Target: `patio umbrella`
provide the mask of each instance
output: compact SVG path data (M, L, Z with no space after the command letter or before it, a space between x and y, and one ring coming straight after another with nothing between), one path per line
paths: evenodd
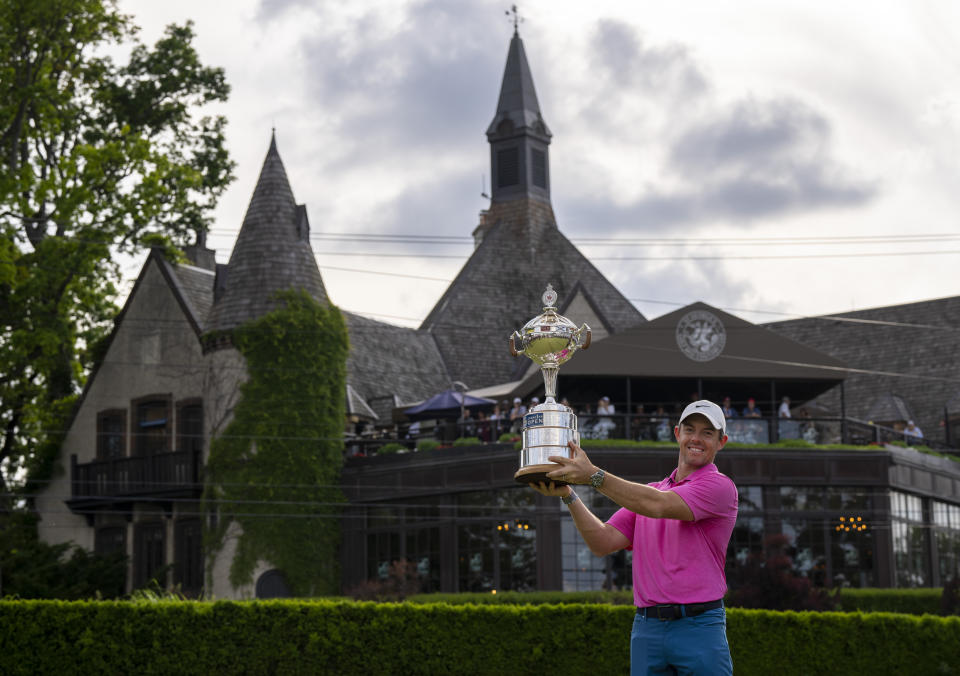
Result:
M497 403L493 400L469 395L450 389L439 393L419 404L404 410L404 414L411 420L441 418L458 418L461 413L461 405L465 408L490 408Z

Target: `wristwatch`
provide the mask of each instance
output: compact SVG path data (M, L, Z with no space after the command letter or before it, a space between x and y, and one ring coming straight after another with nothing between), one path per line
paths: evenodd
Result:
M598 471L593 474L589 477L589 481L593 488L598 489L602 486L605 478L605 473L603 469L598 469Z
M569 494L565 496L561 496L561 500L564 504L568 506L574 502L579 499L578 496L571 487Z

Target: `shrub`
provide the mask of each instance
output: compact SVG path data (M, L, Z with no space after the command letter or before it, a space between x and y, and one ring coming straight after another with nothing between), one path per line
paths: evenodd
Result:
M419 452L435 450L440 445L440 441L433 439L421 439L417 441L416 447Z
M376 449L376 455L385 455L399 453L404 453L410 450L405 445L397 442L390 442Z
M386 578L379 580L367 580L348 592L348 596L360 601L400 601L421 591L422 585L422 579L418 574L416 564L405 559L401 559L391 562Z
M454 440L453 445L454 447L469 446L478 446L483 444L478 437L462 437Z

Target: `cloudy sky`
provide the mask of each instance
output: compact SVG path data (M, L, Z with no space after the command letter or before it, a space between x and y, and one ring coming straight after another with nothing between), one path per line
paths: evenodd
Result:
M532 0L520 5L520 28L544 118L552 131L550 188L559 227L648 318L700 300L757 322L960 295L960 2L813 2L777 0L650 2ZM152 43L168 23L193 19L202 60L223 67L233 88L230 102L217 109L229 118L228 139L239 177L222 200L209 243L226 263L265 155L272 126L296 199L307 205L318 262L332 300L345 309L406 325L418 325L473 250L469 236L487 202L481 194L489 184L489 151L484 132L493 116L513 25L505 14L510 2L486 0L229 0L120 0L141 27L141 40Z

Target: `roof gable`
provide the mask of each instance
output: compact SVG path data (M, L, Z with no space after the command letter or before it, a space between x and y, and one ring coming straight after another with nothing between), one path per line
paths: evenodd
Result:
M643 325L596 342L592 347L566 364L562 373L572 375L632 375L656 377L728 378L772 378L838 381L845 377L846 367L841 361L704 303L698 302L662 316Z

